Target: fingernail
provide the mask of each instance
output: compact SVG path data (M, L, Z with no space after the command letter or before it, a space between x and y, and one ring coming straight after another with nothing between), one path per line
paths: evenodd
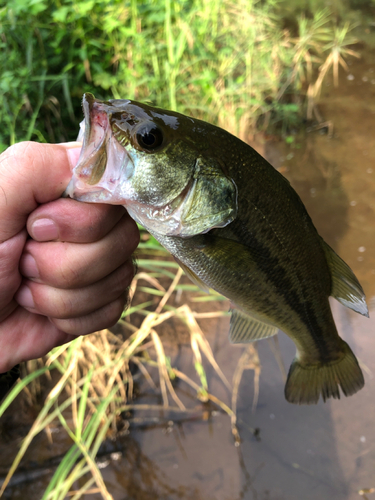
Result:
M71 148L75 148L82 147L82 142L76 141L72 141L68 142L58 143L58 145L61 145L65 147L66 149Z
M82 142L72 142L68 143L63 143L59 144L62 145L66 148L66 151L71 169L72 169L77 165L81 150L82 146Z
M31 254L27 253L21 257L20 262L20 269L21 273L24 277L31 278L39 278L39 272L34 258Z
M30 290L27 286L23 285L22 285L17 292L15 296L15 300L23 307L28 308L35 308L35 305L32 294Z
M54 240L58 239L59 233L58 228L53 220L49 219L42 219L44 218L35 220L31 226L30 230L30 234L33 239L39 241L47 241Z

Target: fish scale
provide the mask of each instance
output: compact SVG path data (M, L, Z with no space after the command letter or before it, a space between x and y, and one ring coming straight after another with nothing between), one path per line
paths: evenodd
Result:
M83 101L86 128L81 156L65 195L81 201L122 204L133 218L144 226L174 257L192 281L205 290L212 288L230 299L232 312L229 335L232 342L249 342L274 335L281 329L292 339L297 349L296 356L290 368L285 388L286 399L292 403L305 404L317 403L320 398L340 398L339 386L346 396L353 394L363 387L364 379L357 361L349 346L338 335L328 299L331 294L343 304L366 316L368 312L362 288L351 270L318 234L301 200L288 181L251 147L227 132L213 125L173 112L126 100L98 101L90 94L85 94ZM93 144L91 137L101 139Z

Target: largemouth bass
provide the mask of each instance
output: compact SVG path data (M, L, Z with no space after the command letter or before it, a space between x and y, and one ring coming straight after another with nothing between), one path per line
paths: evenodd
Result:
M290 403L305 404L317 403L320 398L340 398L339 386L346 397L363 388L364 379L357 361L349 346L338 335L328 299L331 295L346 306L368 317L364 293L352 271L318 234L302 202L287 180L251 147L222 129L196 119L129 100L98 101L90 94L84 94L83 105L85 118L81 136L83 143L81 155L65 195L81 201L124 205L131 216L145 227L175 258L192 281L205 290L213 289L231 300L230 340L235 343L250 342L275 335L280 328L292 339L297 349L296 356L290 368L285 388L285 397Z

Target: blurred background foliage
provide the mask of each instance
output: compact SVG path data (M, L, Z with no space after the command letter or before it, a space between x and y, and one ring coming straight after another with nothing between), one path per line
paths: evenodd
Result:
M375 0L331 0L329 10L324 0L87 0L3 0L0 9L0 123L0 151L17 141L28 140L59 142L75 139L82 115L80 105L82 94L88 90L100 98L127 98L151 102L158 106L172 109L217 123L244 139L250 130L258 127L295 126L305 117L307 88L318 78L319 69L334 51L338 52L357 41L350 34L355 18L352 7L362 8L375 4ZM354 18L345 24L340 20L344 18ZM333 65L327 64L326 73Z

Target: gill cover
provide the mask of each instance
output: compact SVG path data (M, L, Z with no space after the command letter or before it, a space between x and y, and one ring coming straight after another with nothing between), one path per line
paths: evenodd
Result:
M135 204L125 204L129 214L146 228L163 235L168 236L188 237L207 232L215 227L223 227L233 221L237 212L237 190L234 182L224 176L219 166L201 157L196 159L191 171L191 175L186 185L178 196L162 207ZM169 168L175 168L172 162Z

